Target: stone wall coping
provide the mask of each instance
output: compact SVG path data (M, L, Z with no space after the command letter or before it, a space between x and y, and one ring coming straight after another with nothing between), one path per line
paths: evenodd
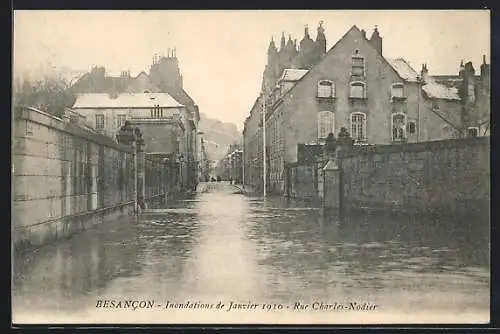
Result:
M431 152L439 149L456 147L457 148L468 146L483 146L489 143L489 137L467 137L469 138L452 139L436 141L429 141L417 143L407 143L388 145L359 146L355 146L348 152L343 151L344 157L350 157L359 154L387 154L405 152L422 152L424 151Z
M74 123L65 123L63 119L39 110L35 108L25 107L20 107L15 109L15 119L22 120L28 120L35 123L54 129L58 131L67 133L76 137L82 138L89 141L125 152L129 153L133 153L133 148L116 142L112 138L86 129Z

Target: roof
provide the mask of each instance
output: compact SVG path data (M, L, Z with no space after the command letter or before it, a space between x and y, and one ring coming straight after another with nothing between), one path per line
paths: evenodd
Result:
M406 81L411 82L418 82L418 74L403 58L399 58L391 59L386 58L386 61L393 67L400 77Z
M134 78L128 77L118 77L106 76L102 77L94 76L90 73L86 73L69 89L75 92L86 93L96 93L98 92L103 93L114 92L112 91L122 92L133 82Z
M87 94L79 94L72 108L76 109L81 108L91 109L98 108L150 108L156 105L166 108L173 107L183 107L183 105L179 103L167 93L127 93L119 94L116 98L112 98L109 94L95 93L91 93Z
M437 99L452 100L460 100L460 97L458 93L458 89L455 87L450 87L443 84L437 82L431 77L426 79L426 84L422 86L423 91L427 94L428 97Z
M302 69L284 69L280 81L297 81L301 80L304 75L308 72L308 70Z

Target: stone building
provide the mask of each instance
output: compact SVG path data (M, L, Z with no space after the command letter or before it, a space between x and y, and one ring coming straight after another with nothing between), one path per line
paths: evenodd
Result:
M181 157L187 157L189 153L189 137L186 129L189 128L186 108L166 93L123 93L112 97L108 94L91 93L78 95L72 110L81 114L95 131L115 139L120 128L128 121L135 127L139 127L145 141L145 152L150 156L172 159L172 157L179 157L181 186L188 187L188 173L187 166Z
M279 52L271 39L268 51L268 63L264 71L262 90L245 122L244 133L244 145L245 183L258 188L263 188L262 110L265 110L267 176L268 192L284 193L286 165L297 163L297 148L299 144L322 144L330 132L337 134L343 126L348 129L357 145L382 145L436 140L482 134L489 117L489 65L484 61L480 77L476 77L471 63L461 67L458 76L429 76L426 64L419 75L403 58L388 59L383 56L383 40L376 26L370 38L366 37L366 32L354 26L327 52L324 28L319 24L316 41L311 40L307 27L298 51L293 42L286 43L283 35Z
M197 158L202 155L197 151L200 147L197 136L200 117L198 106L183 88L183 79L180 71L179 64L175 49L169 49L167 56L154 56L148 73L142 72L133 78L128 71L122 71L119 76L107 76L105 67L94 66L89 73L85 74L70 87L70 91L78 95L83 94L108 94L111 98L119 100L135 94L159 94L172 100L165 106L159 108L165 112L169 105L179 105L183 107L183 133L186 143L185 154L177 156L186 166L186 177L190 183L189 187L194 189L198 178L197 166L201 163ZM144 112L156 114L154 103L152 108ZM112 123L117 125L125 119L121 116L120 121L116 118ZM159 127L163 126L164 121L148 121L152 123L156 122ZM168 131L168 127L162 130ZM179 137L178 141L183 142ZM153 124L149 124L150 129Z
M243 179L243 152L239 144L233 144L228 146L229 147L225 156L217 162L215 173L216 172L217 176L220 176L222 180L231 180L235 183L242 183Z

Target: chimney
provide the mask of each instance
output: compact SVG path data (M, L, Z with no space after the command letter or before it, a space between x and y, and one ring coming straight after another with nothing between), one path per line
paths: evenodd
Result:
M482 79L485 78L489 78L490 76L490 65L486 63L486 57L487 56L483 55L483 62L480 67L480 75Z
M375 25L374 31L369 41L372 46L382 55L382 38L379 33L378 31L378 27L376 26Z
M427 64L422 64L422 66L420 74L421 80L425 83L427 81L428 77L428 71Z

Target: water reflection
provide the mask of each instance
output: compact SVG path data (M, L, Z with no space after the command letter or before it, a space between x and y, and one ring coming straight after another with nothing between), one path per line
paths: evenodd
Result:
M489 250L487 230L488 222L449 222L428 220L405 216L350 215L343 220L318 208L317 203L291 201L280 198L253 198L230 194L204 193L192 198L171 203L166 207L159 207L137 220L124 219L83 232L64 242L44 248L15 260L14 295L13 302L14 310L63 310L71 312L79 308L90 308L98 297L136 297L183 301L187 299L210 301L221 299L287 302L299 300L345 300L360 298L410 312L422 309L477 309L489 311Z
M135 238L138 232L137 227L129 221L118 222L99 227L77 234L70 240L42 248L20 256L14 255L13 265L14 269L13 289L14 305L24 309L51 308L64 310L82 308L84 304L74 302L75 298L84 297L98 293L106 288L110 281L118 277L136 276L140 274L142 267L137 251L143 244L141 238Z

